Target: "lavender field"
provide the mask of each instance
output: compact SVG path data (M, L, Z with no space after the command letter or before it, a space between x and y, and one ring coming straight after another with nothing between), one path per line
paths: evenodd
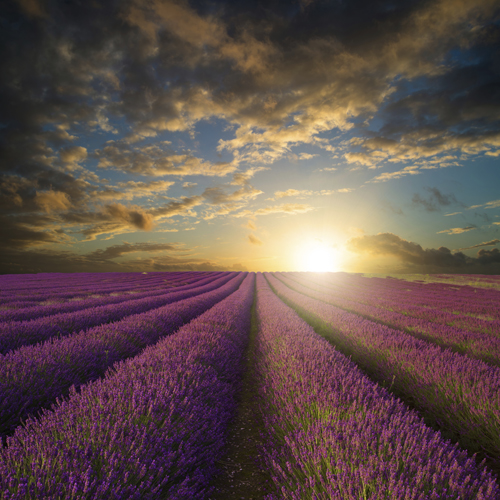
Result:
M0 499L289 499L294 500L361 499L500 499L500 277L440 275L419 280L334 273L155 272L125 273L6 275L0 278Z

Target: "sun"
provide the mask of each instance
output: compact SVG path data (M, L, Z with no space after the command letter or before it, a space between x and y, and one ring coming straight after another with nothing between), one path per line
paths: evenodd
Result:
M337 250L331 246L324 243L318 240L313 241L308 243L301 248L298 255L299 267L301 271L314 272L335 272L339 270L339 258Z

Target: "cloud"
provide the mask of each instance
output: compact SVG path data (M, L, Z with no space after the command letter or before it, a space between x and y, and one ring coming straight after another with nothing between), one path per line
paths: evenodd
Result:
M138 229L149 231L153 228L153 218L151 214L146 213L139 207L127 207L121 204L111 204L105 207L105 212L110 215L112 219L116 219L124 222Z
M435 272L467 272L472 273L476 272L497 273L500 268L496 266L499 261L498 254L498 249L478 251L477 258L469 257L461 252L452 253L447 247L423 249L421 245L404 239L392 233L380 233L376 235L365 235L353 238L347 242L347 249L354 253L375 256L385 256L394 257L405 266L404 272L430 273ZM397 268L397 264L392 264L392 269Z
M388 10L385 5L369 3L350 5L315 2L308 6L306 17L300 9L294 13L278 2L268 6L265 27L251 14L256 5L240 3L207 11L201 4L167 1L147 3L135 0L105 6L91 2L68 9L51 3L50 14L64 29L57 32L50 24L35 33L28 22L6 23L7 36L19 50L5 52L6 66L14 68L9 77L20 85L5 85L2 106L8 122L21 124L11 135L13 150L28 142L26 131L37 128L40 149L50 140L67 140L73 123L84 123L104 131L116 131L118 118L126 118L129 145L164 131L192 131L198 122L218 117L233 127L235 136L221 140L218 149L234 152L235 162L269 163L291 154L291 148L302 143L331 152L336 148L321 132L356 130L362 151L350 151L345 158L370 165L388 158L430 157L453 148L494 154L498 148L495 123L499 109L490 47L495 39L490 20L495 12L495 1L485 0L468 5L451 0L427 3L402 2ZM143 153L147 158L133 158L134 147L129 153L99 150L101 165L156 175L203 171L205 175L223 175L237 167L231 163L213 164L193 157L162 159ZM381 124L378 137L365 137L364 126L378 111ZM451 49L466 51L474 47L474 62L458 57L446 65L445 57ZM19 0L25 11L38 16L45 11L36 0ZM40 92L39 79L22 76L43 66L44 92ZM403 87L409 80L421 78L415 88ZM298 153L300 159L311 159L312 153ZM89 38L77 36L83 25ZM124 154L132 161L120 163ZM29 32L31 43L24 43Z
M496 248L489 250L485 250L483 249L478 252L478 260L481 264L486 265L494 263L500 263L500 252L498 248Z
M220 187L206 188L204 191L202 196L211 204L218 205L227 204L243 200L251 200L257 197L262 191L251 186L245 186L231 193L227 193L224 188Z
M257 229L257 228L254 222L250 220L248 220L247 224L243 225L243 227L250 229L254 231Z
M268 167L251 167L245 171L233 173L233 180L230 184L244 186L249 184L250 179L257 173L263 171L268 170Z
M74 163L78 163L86 159L88 155L86 148L81 146L73 146L59 150L59 155L61 160L65 163L73 164Z
M146 182L129 181L125 182L120 182L116 185L103 188L97 188L88 192L89 196L94 200L115 200L122 199L131 200L135 198L152 197L157 197L164 198L169 188L176 183L172 181L154 181Z
M33 17L40 17L42 18L48 16L40 0L17 0L17 3L21 6L23 10L28 16Z
M299 159L302 160L308 160L313 158L319 156L318 154L312 154L303 152L299 154Z
M155 218L162 219L160 218L172 217L176 215L189 215L191 209L202 204L203 200L203 196L194 196L192 197L185 197L180 201L172 201L164 205L151 209L149 213Z
M261 208L254 211L246 210L234 214L234 217L250 217L260 215L266 215L278 213L293 215L304 213L314 210L314 207L306 204L297 204L289 203Z
M275 191L274 196L278 199L286 197L293 197L293 196L302 198L315 195L318 196L329 196L336 193L348 193L353 191L353 188L344 188L329 190L312 191L310 190L299 190L291 188L285 191Z
M461 251L466 250L477 248L485 246L493 246L499 243L500 243L500 241L499 239L495 239L490 241L481 243L471 246L463 248L457 249Z
M129 199L136 197L150 196L159 193L166 193L170 187L174 185L175 181L152 181L148 182L129 181L125 182L121 182L117 184L117 188L123 189L123 195Z
M186 251L185 248L176 243L145 243L147 242L131 244L126 242L122 244L110 246L104 249L98 249L85 255L88 260L104 261L114 259L130 253L143 252L173 252Z
M259 238L252 234L249 234L248 237L249 242L254 245L258 245L259 246L263 244L263 243Z
M258 168L254 169L250 169L245 172L238 172L233 175L233 181L229 184L206 188L202 194L202 198L206 200L209 205L217 206L217 210L208 210L204 216L205 220L209 220L222 215L226 215L240 209L263 192L251 185L249 181L254 174L263 169ZM241 186L236 191L229 192L232 186Z
M366 253L374 255L389 255L397 257L405 262L416 265L435 265L445 267L464 265L467 259L465 255L460 253L456 254L452 254L450 250L445 247L441 247L438 249L428 249L424 250L420 245L403 239L392 233L380 233L376 235L367 235L351 239L347 245L348 249L356 253Z
M67 194L63 192L49 190L51 191L39 192L37 191L34 198L35 203L43 210L48 213L55 211L60 211L69 209L71 206L71 202L69 199Z
M477 228L476 226L468 226L464 228L452 228L444 230L437 232L437 234L445 233L446 234L461 234Z
M60 273L79 272L93 273L98 272L150 272L209 271L222 271L247 270L242 264L224 265L212 260L197 256L184 254L192 252L189 248L182 247L175 243L142 243L132 244L124 243L84 254L79 254L68 251L24 249L26 250L18 250L11 247L0 254L0 273L27 273L56 272ZM128 259L127 257L138 253L140 258ZM182 250L182 256L167 255L171 253L178 253ZM146 256L151 252L158 254L153 257ZM123 257L118 261L114 260Z
M228 162L220 162L212 163L196 157L189 153L178 154L170 149L168 145L154 144L155 145L132 146L122 141L108 141L108 145L103 148L94 151L93 157L97 159L99 168L109 168L138 175L151 176L175 175L183 177L187 175L224 176L235 171L238 166Z
M458 204L458 202L453 194L446 195L442 193L438 188L434 187L435 188L426 187L426 189L430 194L427 199L423 198L417 193L415 193L412 199L413 206L419 206L423 207L426 211L430 212L434 212L439 210L442 206L448 206L452 204Z
M404 168L398 171L392 172L385 172L373 178L370 182L374 183L383 182L404 177L408 175L415 175L422 174L418 166L413 165L413 166L404 167Z
M312 191L304 190L289 189L285 191L276 191L274 194L275 197L279 199L280 198L294 196L300 196L304 195L306 196L312 194Z
M495 200L493 201L488 202L483 206L486 208L499 208L500 206L500 200Z
M452 216L462 214L462 212L452 212L454 213L444 214L444 216Z
M52 222L50 219L43 221L35 219L30 222L22 219L23 218L0 217L0 247L4 253L11 249L22 249L34 247L46 244L52 244L56 243L67 242L67 239L60 229L50 227L46 227Z

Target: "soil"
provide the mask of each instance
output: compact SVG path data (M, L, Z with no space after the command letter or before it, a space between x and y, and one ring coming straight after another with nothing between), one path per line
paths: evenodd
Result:
M262 441L261 434L264 429L258 406L257 387L257 382L254 371L254 356L256 336L258 327L254 308L252 308L252 324L248 346L245 355L246 366L242 381L238 411L228 430L227 453L218 463L220 467L220 472L211 483L215 490L209 495L209 500L251 500L264 499L266 495L276 491L270 476L264 469L262 465L261 453Z

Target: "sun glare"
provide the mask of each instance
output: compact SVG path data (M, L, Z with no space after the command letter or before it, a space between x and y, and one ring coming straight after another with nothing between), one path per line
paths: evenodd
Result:
M299 266L301 271L314 272L335 272L339 270L339 264L338 253L334 248L316 240L304 246L299 253Z

